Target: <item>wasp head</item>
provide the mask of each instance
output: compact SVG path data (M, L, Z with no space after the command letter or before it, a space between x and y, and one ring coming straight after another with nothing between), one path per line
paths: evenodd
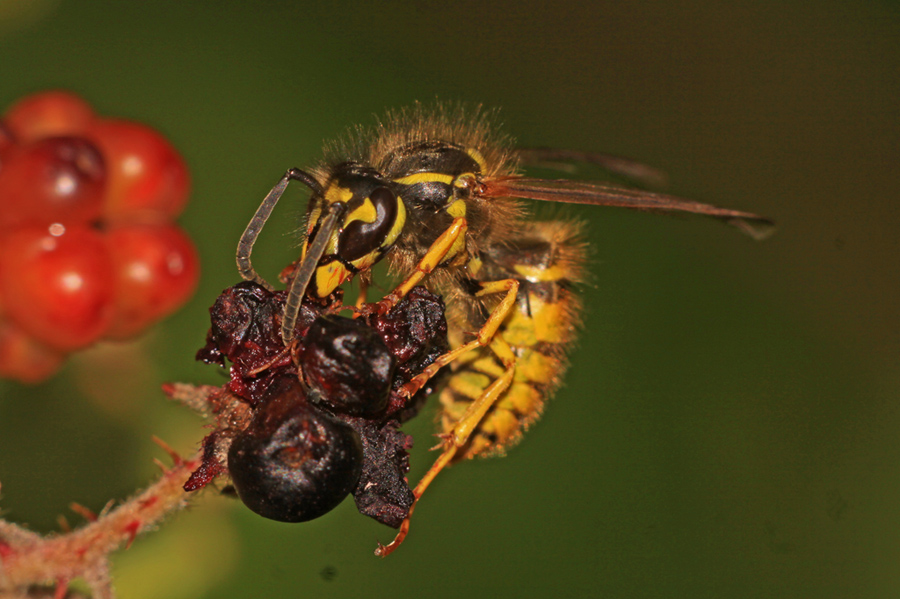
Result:
M358 273L369 269L382 258L398 238L406 221L405 205L393 189L393 184L374 170L349 161L335 166L321 194L311 202L308 217L307 239L304 243L302 264L314 259L316 267L307 289L308 294L324 297ZM320 257L312 248L324 243Z

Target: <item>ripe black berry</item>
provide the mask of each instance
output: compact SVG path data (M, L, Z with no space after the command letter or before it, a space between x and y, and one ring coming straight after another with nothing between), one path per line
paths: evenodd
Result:
M228 468L238 495L244 504L259 515L278 521L301 522L319 517L337 506L356 486L362 467L362 446L358 434L349 426L307 402L302 387L295 376L285 375L272 382L247 428L235 437L228 452Z

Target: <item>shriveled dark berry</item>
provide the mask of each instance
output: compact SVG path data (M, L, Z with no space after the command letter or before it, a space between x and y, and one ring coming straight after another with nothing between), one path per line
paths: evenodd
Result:
M355 487L359 479L362 466L362 446L358 434L349 426L307 402L302 388L295 376L285 375L274 380L269 386L248 427L235 437L228 452L228 468L238 495L244 504L257 514L273 520L288 522L302 522L321 516L337 506Z
M211 327L207 335L207 343L197 354L197 359L209 363L226 366L226 359L232 363L229 391L252 405L256 405L267 390L272 379L287 372L296 371L289 354L285 352L280 332L281 317L284 307L285 291L274 293L253 282L243 282L224 290L210 309ZM298 320L295 334L299 339L304 336L308 327L318 315L317 308L305 299Z
M396 391L449 350L447 335L447 323L444 315L445 307L441 298L423 287L414 287L387 315L374 312L364 315L365 321L379 333L391 353L398 360L393 382L393 389L388 405L387 414L402 423L415 416L442 379L444 373L440 373L431 380L411 398Z
M279 341L274 332L276 328L275 319L280 307L273 299L273 294L256 283L244 282L227 289L219 296L210 311L212 325L207 335L207 345L197 353L197 360L224 366L226 358L234 362L238 362L254 349L255 353L274 354L280 349Z
M339 413L371 416L381 414L386 408L393 380L396 360L379 334L363 321L335 316L322 316L315 320L308 331L299 354L299 363L304 376L311 390L310 400Z
M357 487L353 492L358 510L363 514L394 528L398 528L407 517L415 501L415 497L405 478L409 470L409 450L413 443L413 438L399 430L397 421L391 420L381 423L363 418L348 418L348 422L359 434L363 444L363 468Z
M444 313L445 307L441 298L423 287L415 287L388 314L375 314L369 317L368 322L382 337L392 355L396 356L398 365L395 384L399 386L407 382L449 349L447 338L447 325Z

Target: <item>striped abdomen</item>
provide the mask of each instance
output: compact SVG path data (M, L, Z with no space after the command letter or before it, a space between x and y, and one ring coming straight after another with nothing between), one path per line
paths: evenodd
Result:
M544 403L558 387L567 365L567 351L574 341L582 304L573 287L580 281L585 258L583 244L579 239L580 226L576 223L563 221L530 222L522 234L498 247L486 248L481 257L483 262L474 279L481 282L512 278L520 281L516 305L497 333L511 348L516 356L515 376L510 387L481 421L466 445L457 452L455 460L482 455L498 455L518 440L525 429L541 415ZM441 393L443 431L448 433L470 405L494 381L504 374L505 368L488 346L463 355L453 366L453 371ZM479 315L470 315L468 326L454 326L451 330L451 346L464 344L463 331L477 330ZM483 314L487 312L479 301L471 304Z

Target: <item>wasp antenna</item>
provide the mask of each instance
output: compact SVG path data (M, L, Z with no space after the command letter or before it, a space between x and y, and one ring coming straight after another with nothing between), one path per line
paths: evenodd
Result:
M315 237L312 241L302 262L290 284L283 314L281 333L283 342L285 346L289 345L293 338L294 329L303 297L320 259L324 253L333 232L337 227L346 210L346 204L339 201L330 205Z
M287 171L280 181L273 187L263 200L248 224L239 241L236 256L236 262L239 273L244 280L253 281L271 291L273 287L254 270L251 261L251 255L253 247L264 226L291 180L300 181L312 190L314 194L322 195L323 189L314 176L300 169L294 168Z

